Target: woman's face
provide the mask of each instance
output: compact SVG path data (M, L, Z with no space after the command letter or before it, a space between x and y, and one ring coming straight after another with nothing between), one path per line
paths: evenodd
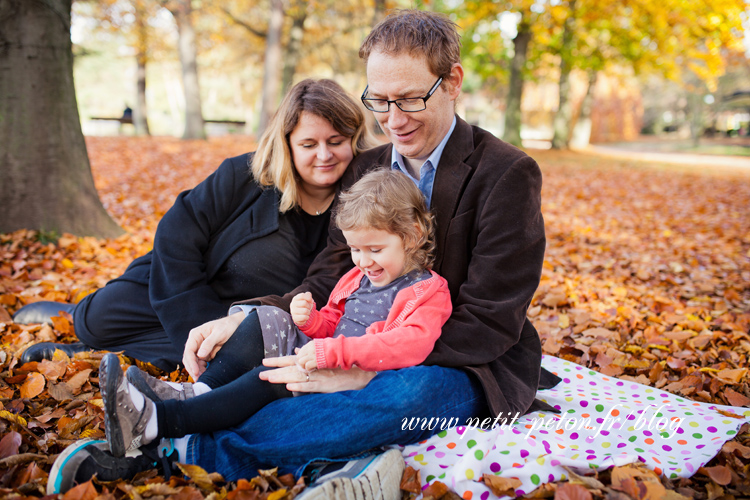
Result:
M294 165L304 187L321 188L328 188L336 185L354 156L351 144L351 138L344 136L337 132L327 120L311 113L303 112L296 127L289 136L289 141Z

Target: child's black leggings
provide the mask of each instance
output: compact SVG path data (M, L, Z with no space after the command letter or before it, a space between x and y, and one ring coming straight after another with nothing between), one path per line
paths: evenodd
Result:
M259 379L259 373L267 368L262 365L264 354L263 338L257 313L253 310L240 325L233 335L219 351L199 380L211 387L212 391L184 401L168 400L156 403L159 437L176 438L195 433L207 433L228 429L243 422L270 402L293 395L286 389L284 384L273 384Z

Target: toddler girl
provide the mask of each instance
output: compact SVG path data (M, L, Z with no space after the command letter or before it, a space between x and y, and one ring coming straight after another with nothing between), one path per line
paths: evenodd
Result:
M324 308L317 310L310 293L299 294L292 300L289 313L271 306L250 307L260 323L262 337L239 328L217 354L196 384L171 384L150 376L132 366L124 377L116 355L109 354L103 358L99 373L100 387L105 408L105 428L111 451L116 457L160 438L180 438L190 434L219 431L241 423L273 400L293 395L281 384L272 384L259 379L263 358L296 354L298 367L304 371L328 368L350 369L353 365L369 372L403 368L424 362L452 311L447 282L431 270L434 246L431 215L427 212L422 194L413 182L400 172L384 169L368 173L341 196L335 219L349 246L355 267L339 280ZM178 450L187 446L186 438L175 443Z

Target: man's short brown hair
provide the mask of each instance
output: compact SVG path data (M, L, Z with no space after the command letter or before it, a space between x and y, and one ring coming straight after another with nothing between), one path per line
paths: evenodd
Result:
M457 25L445 15L440 13L410 9L393 11L371 31L362 44L359 51L359 56L366 63L371 53L377 51L392 55L406 53L414 57L422 56L426 58L429 70L436 76L445 78L449 75L453 64L460 63L460 37L457 31Z

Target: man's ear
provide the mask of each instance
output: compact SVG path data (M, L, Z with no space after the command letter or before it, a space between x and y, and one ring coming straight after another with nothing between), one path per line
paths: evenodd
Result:
M451 68L450 73L444 80L445 88L452 100L456 100L458 97L461 91L464 75L464 71L462 65L459 63L454 63Z

